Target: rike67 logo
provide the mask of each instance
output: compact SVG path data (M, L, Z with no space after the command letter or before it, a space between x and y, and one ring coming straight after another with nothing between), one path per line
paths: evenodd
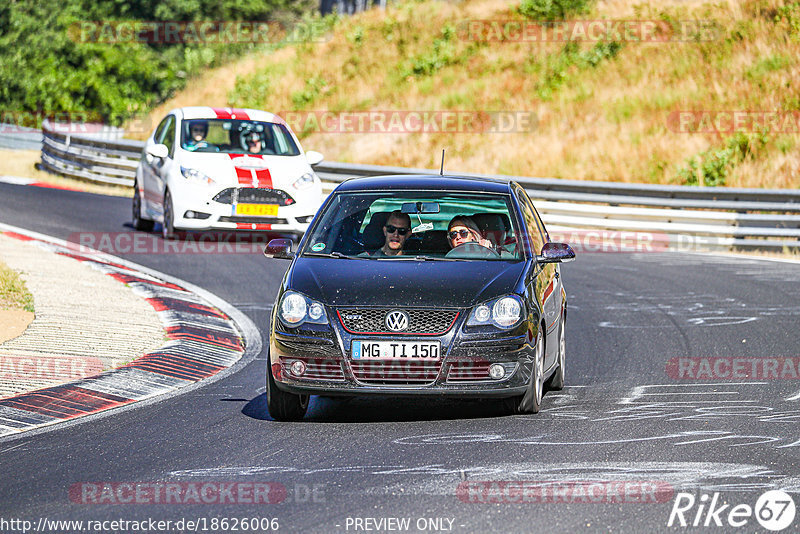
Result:
M736 528L748 525L754 516L760 526L770 531L781 531L792 525L796 512L795 502L789 494L780 490L771 490L761 495L756 501L754 506L745 503L735 504L728 502L716 492L712 495L702 494L697 499L694 494L682 492L677 493L667 524L668 527L677 526L686 527L713 526L717 527Z

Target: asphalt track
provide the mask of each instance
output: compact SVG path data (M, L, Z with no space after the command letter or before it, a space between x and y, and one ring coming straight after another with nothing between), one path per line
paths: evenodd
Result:
M655 253L583 254L562 269L569 300L567 388L545 394L542 413L529 416L504 416L494 402L375 398L343 400L313 398L308 417L301 423L277 423L267 417L264 399L264 355L222 380L168 399L44 433L0 441L0 532L15 532L1 520L144 520L204 519L209 532L212 518L276 518L283 532L387 532L388 523L356 522L356 518L409 518L408 532L595 532L732 531L732 527L667 528L676 492L687 492L698 498L718 492L720 503L753 505L766 489L784 489L800 505L800 379L678 379L667 368L670 358L768 358L800 356L800 265L732 257ZM271 305L288 262L266 259L257 254L118 254L127 259L187 281L212 292L248 315L265 336ZM79 232L131 232L128 199L0 183L0 221L67 240ZM84 504L69 493L83 483L281 483L287 490L280 503L266 504ZM550 482L572 491L576 480L606 483L607 498L585 503L574 493L544 502L509 491L477 491L483 481ZM623 502L613 493L645 480L674 493L656 502ZM742 531L764 530L752 517ZM684 515L693 522L697 505ZM787 531L800 529L800 516ZM625 500L636 500L635 490Z

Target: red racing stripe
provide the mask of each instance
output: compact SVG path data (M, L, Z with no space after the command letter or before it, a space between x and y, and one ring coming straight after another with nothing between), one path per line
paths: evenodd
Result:
M250 169L235 167L235 169L239 185L251 187L255 186L254 185L253 174Z
M230 119L249 120L249 116L245 111L241 109L231 108L212 108L218 119Z
M272 183L270 171L267 169L260 169L255 171L255 187L266 188L272 189L273 186Z

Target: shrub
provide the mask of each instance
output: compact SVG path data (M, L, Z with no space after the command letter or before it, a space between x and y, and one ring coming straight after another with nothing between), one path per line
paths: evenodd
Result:
M587 12L594 0L522 0L519 6L518 11L523 15L534 20L560 20L565 18L569 15Z

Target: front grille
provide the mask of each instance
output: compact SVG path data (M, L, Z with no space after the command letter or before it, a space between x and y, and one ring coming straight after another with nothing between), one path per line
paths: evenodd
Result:
M447 377L447 382L469 382L490 380L489 371L490 362L486 361L456 361L451 364Z
M404 309L409 317L409 324L406 330L398 332L388 330L385 319L388 314L399 309L395 308L338 308L337 313L342 325L348 332L360 334L386 334L399 335L405 334L424 335L441 335L449 331L459 314L458 310Z
M219 222L245 223L250 224L288 224L287 220L283 218L253 216L221 216Z
M282 359L281 362L283 366L282 375L291 378L305 380L315 380L344 381L344 375L340 361L329 359L305 358L292 358L290 359ZM292 362L302 360L306 365L306 371L301 377L297 377L291 373L290 367Z
M355 378L360 382L365 384L386 385L417 385L434 383L441 369L441 361L417 362L408 361L380 360L378 361L351 361L350 364Z
M295 200L283 190L279 190L263 188L252 188L245 187L241 188L227 188L219 192L213 199L217 202L225 204L232 204L238 191L238 203L269 204L276 204L282 206L286 206L294 204Z

